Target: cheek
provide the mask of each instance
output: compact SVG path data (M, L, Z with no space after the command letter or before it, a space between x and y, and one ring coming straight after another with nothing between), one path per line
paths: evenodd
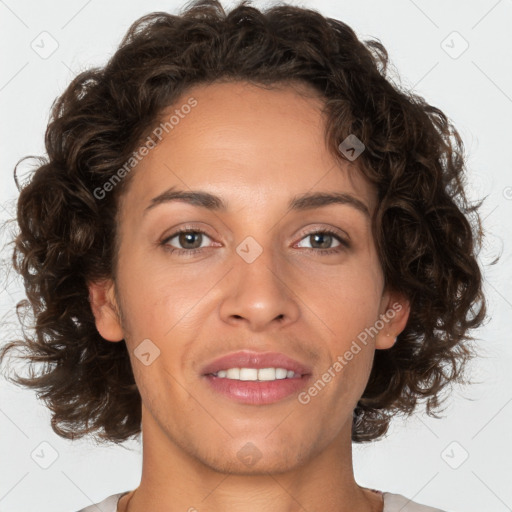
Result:
M197 303L204 297L215 283L214 277L211 272L206 277L203 273L199 276L191 264L185 268L172 268L167 265L156 265L149 260L133 258L119 266L118 275L120 292L123 298L123 308L130 332L137 336L148 337L152 335L160 339L179 322L180 326L187 321L187 316Z
M379 273L366 264L350 266L330 275L312 280L308 278L302 278L302 295L307 304L332 330L339 338L344 340L358 335L360 331L373 324L378 317L382 292L382 279Z

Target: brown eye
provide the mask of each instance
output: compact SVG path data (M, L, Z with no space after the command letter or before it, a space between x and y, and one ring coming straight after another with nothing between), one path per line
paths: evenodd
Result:
M337 235L328 231L315 231L317 232L310 233L305 236L298 245L299 247L303 247L307 249L332 249L347 245L348 244ZM309 245L301 245L303 240L309 241Z
M185 232L187 233L180 233L178 236L178 241L182 248L186 248L191 249L197 248L201 246L202 238L202 233Z
M333 243L334 239L333 235L322 233L314 233L316 234L309 235L310 239L312 248L323 248L321 249L331 248L331 244Z
M210 238L204 233L200 231L194 230L196 231L189 230L187 231L181 231L174 234L169 237L163 241L163 244L177 250L192 250L201 248L205 238L208 239ZM172 245L170 242L176 239L176 240Z

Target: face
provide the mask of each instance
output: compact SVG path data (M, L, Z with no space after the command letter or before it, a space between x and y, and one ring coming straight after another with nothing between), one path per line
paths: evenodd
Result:
M398 297L385 290L383 276L372 234L371 216L376 204L376 192L353 163L335 158L325 146L321 99L305 96L289 85L269 90L244 83L227 83L192 87L163 117L167 120L177 108L183 116L138 164L118 211L120 244L115 282L90 285L98 330L109 341L125 339L143 404L143 437L217 470L243 473L282 472L318 458L327 448L339 452L350 444L352 412L366 385L376 349L388 349L406 321L405 306L376 335L358 343L360 350L339 369L332 367L368 329L392 308ZM205 374L207 367L220 357L240 353L280 353L280 359L259 360L260 368L296 366L293 377L268 381L236 381L236 370L214 376ZM255 367L239 377L254 379L257 359L223 362L214 368ZM305 200L305 195L338 194L339 201ZM101 293L121 312L121 321L100 301ZM201 192L212 196L188 198L175 198L178 192ZM271 370L257 374L259 378L275 378ZM180 109L193 97L197 103L193 108ZM320 378L325 385L308 392ZM330 382L321 376L330 371Z

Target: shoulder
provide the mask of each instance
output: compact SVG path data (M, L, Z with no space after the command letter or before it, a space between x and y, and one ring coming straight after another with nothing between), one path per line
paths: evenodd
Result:
M440 509L417 503L401 495L388 492L383 492L384 506L383 512L445 512Z
M116 494L112 495L106 498L102 501L96 504L94 504L79 510L78 512L117 512L117 506L118 502L121 497L130 491L126 491Z

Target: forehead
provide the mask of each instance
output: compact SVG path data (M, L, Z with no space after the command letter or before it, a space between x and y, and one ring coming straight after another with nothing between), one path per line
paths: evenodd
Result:
M290 197L313 191L333 190L350 193L360 198L372 211L375 199L373 188L354 163L338 159L327 148L325 138L325 118L322 112L323 102L314 92L301 85L280 85L270 89L243 82L227 82L192 87L162 113L158 123L168 123L160 142L138 164L127 194L132 205L142 209L154 197L170 187L185 189L202 189L225 198L234 209L253 205L261 207L287 202Z

